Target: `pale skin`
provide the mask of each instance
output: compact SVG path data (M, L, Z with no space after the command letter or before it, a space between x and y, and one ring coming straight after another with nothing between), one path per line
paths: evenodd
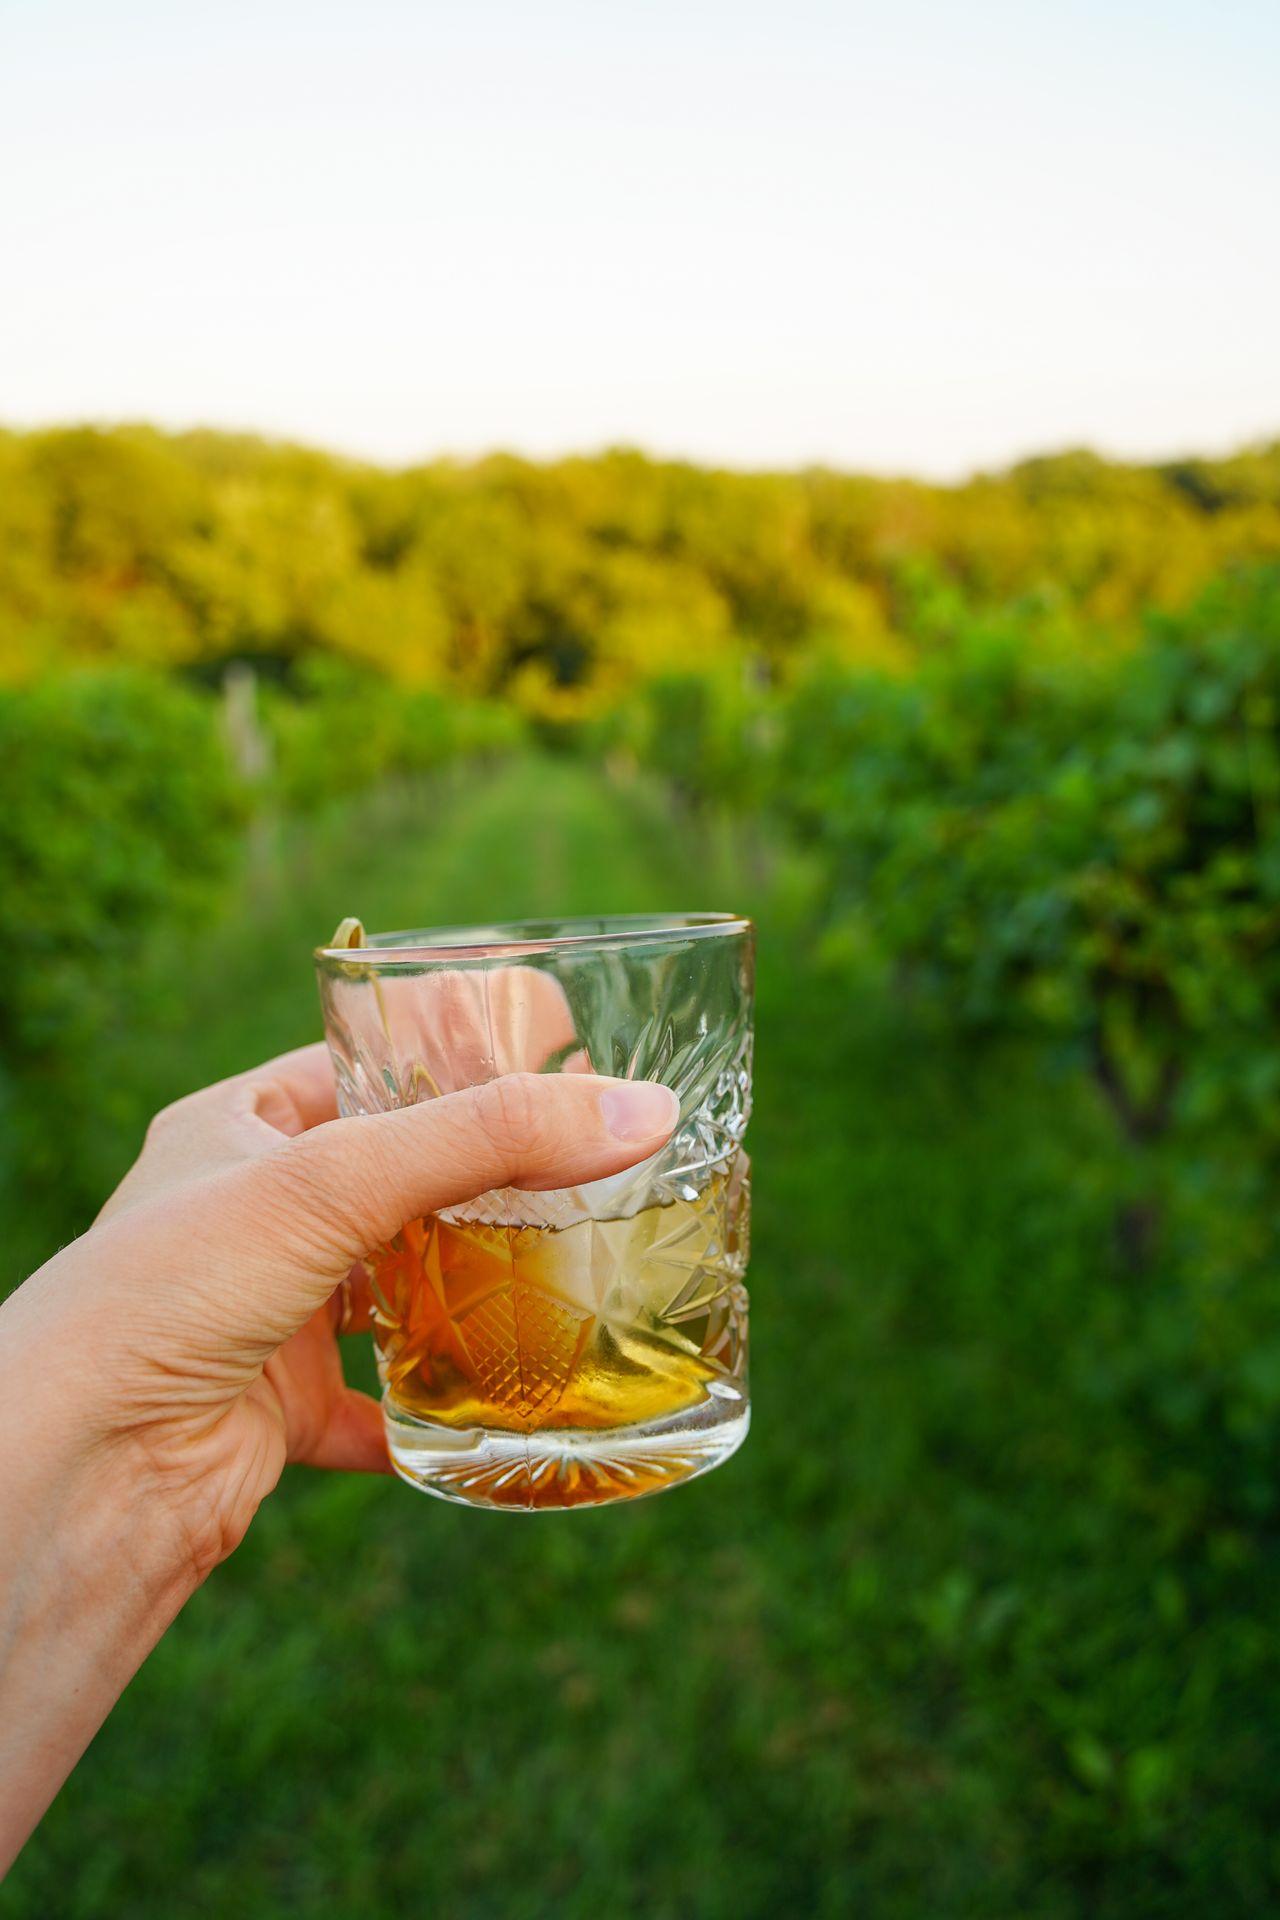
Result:
M238 1544L288 1461L346 1471L389 1472L378 1405L344 1383L337 1336L342 1286L360 1257L411 1218L500 1186L559 1188L605 1177L655 1153L670 1135L678 1105L668 1089L585 1074L516 1074L393 1113L339 1120L326 1050L308 1047L177 1102L153 1121L141 1156L89 1231L49 1261L0 1307L0 1874L6 1869L135 1671L197 1587ZM354 1319L368 1318L357 1279Z

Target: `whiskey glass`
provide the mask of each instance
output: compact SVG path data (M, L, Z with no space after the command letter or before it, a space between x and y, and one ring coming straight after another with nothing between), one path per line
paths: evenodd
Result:
M668 1489L725 1461L745 1439L750 1416L747 1373L749 1188L742 1140L750 1112L754 935L750 922L729 914L628 915L385 933L315 954L326 1030L343 1114L366 1115L433 1098L516 1071L595 1073L663 1082L678 1094L681 1112L672 1138L657 1155L617 1175L570 1189L528 1192L507 1187L407 1224L366 1259L389 1453L400 1476L432 1494L467 1505L526 1512L602 1504Z

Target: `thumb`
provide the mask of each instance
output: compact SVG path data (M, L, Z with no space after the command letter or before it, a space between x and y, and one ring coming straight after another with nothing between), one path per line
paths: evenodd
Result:
M256 1293L269 1317L300 1325L360 1256L392 1236L407 1221L505 1185L536 1189L578 1185L612 1175L654 1154L668 1139L679 1117L679 1098L667 1087L592 1075L519 1073L406 1108L325 1123L284 1142L278 1149L244 1166L235 1176L237 1211L254 1226Z

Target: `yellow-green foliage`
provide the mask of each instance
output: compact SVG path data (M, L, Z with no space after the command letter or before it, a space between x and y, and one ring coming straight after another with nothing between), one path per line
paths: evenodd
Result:
M61 660L175 664L327 652L409 684L504 696L538 717L571 722L614 701L639 680L729 665L745 652L776 678L816 651L862 666L910 657L910 607L922 564L973 605L1049 595L1067 618L1122 632L1147 608L1182 605L1223 562L1280 555L1280 446L1225 460L1132 468L1075 452L948 488L810 472L790 475L726 473L619 452L540 465L506 456L392 473L301 449L206 432L174 436L135 428L0 434L0 677L17 681Z

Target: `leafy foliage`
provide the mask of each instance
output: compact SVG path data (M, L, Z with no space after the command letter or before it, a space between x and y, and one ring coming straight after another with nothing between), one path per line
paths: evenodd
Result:
M261 847L280 806L298 812L347 801L373 783L426 776L459 759L474 760L510 751L523 737L518 715L491 702L395 687L380 675L319 657L303 666L294 690L260 689L260 715L247 717L258 759L251 771L228 752L229 714L220 700L172 676L134 668L82 671L0 691L0 938L9 957L0 989L0 1101L15 1150L8 1163L13 1178L56 1188L71 1218L100 1190L114 1156L103 1138L120 1116L120 1094L89 1068L107 1031L180 1017L179 941L225 911L228 879L251 845Z
M589 752L626 767L641 767L660 778L676 796L694 807L713 805L748 814L764 799L768 769L768 750L773 731L773 704L751 674L738 667L717 673L689 671L657 675L641 683L628 699L586 726L580 744Z
M1071 453L949 488L811 472L799 475L718 473L622 451L540 465L507 456L389 473L292 447L205 433L170 436L137 428L0 434L0 678L24 679L53 659L189 664L247 657L292 661L317 651L382 671L401 684L501 695L534 716L572 722L624 696L638 681L691 670L716 673L747 658L781 681L817 651L866 667L910 657L920 576L930 574L980 609L1040 595L1075 629L1132 630L1147 607L1180 607L1225 563L1280 555L1280 448L1262 448L1229 460L1142 468Z
M1266 570L1223 580L1186 613L1153 621L1143 646L1119 661L1093 671L978 627L908 680L817 680L792 702L777 783L783 806L828 858L834 899L872 924L881 946L971 1025L1032 1024L1070 1040L1090 1060L1128 1135L1139 1141L1165 1131L1176 1099L1189 1116L1216 1117L1230 1110L1280 1141L1280 968L1275 937L1280 919L1280 571Z
M149 991L144 962L159 936L210 917L220 902L238 843L242 809L211 703L168 679L134 670L72 676L0 695L0 939L6 958L0 989L0 1050L6 1129L19 1146L22 1177L69 1185L68 1202L97 1183L96 1131L111 1125L117 1096L87 1069L103 1031L147 1018Z
M521 718L512 708L458 694L450 696L429 688L401 689L380 676L322 655L303 663L292 692L267 688L263 703L271 791L286 808L305 809L345 797L380 782L429 774L458 759L472 759L513 750L524 738Z

